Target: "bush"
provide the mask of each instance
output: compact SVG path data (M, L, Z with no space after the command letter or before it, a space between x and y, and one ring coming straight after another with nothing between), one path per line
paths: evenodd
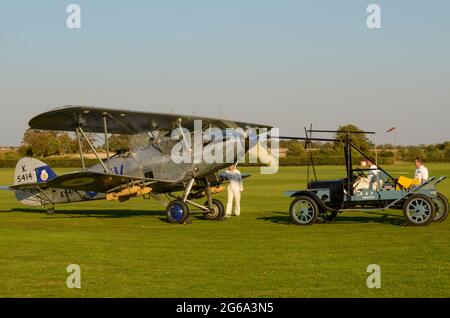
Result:
M52 168L81 168L81 160L76 158L69 158L60 157L56 158L36 158L42 161ZM0 159L0 168L15 168L17 163L18 159ZM95 165L99 163L96 159L85 159L85 164L87 167Z

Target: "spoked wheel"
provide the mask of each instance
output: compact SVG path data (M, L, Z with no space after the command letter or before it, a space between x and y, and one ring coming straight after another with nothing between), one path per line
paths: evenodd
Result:
M218 220L222 218L223 218L225 209L224 210L224 206L220 200L216 199L212 199L212 201L213 207L211 211L207 213L204 213L204 218L208 220ZM208 201L206 201L204 205L207 207L208 207Z
M410 225L415 226L424 226L429 224L434 221L435 212L435 208L434 204L429 197L421 194L416 194L407 199L403 206L403 210L404 216L406 220Z
M327 222L331 222L332 221L336 218L337 214L337 212L329 211L322 211L319 215L319 217L323 223Z
M183 201L179 200L175 200L171 202L170 202L166 209L166 212L169 222L183 224L188 219L189 215L189 209L188 207Z
M446 219L447 219L449 212L449 204L448 200L442 193L438 192L437 196L433 201L435 205L436 209L435 217L434 218L434 222L442 222Z
M314 224L318 217L319 213L319 209L317 204L314 199L307 196L300 196L295 198L291 204L290 209L290 216L293 222L299 225L310 225Z

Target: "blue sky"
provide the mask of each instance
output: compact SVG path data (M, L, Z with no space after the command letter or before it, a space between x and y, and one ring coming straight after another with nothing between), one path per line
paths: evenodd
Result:
M378 131L377 143L393 142L393 135L386 135L386 129L396 125L398 142L404 144L435 143L450 139L450 2L445 0L425 1L404 0L388 1L323 1L274 1L233 0L223 1L100 1L22 1L0 2L0 106L3 111L0 120L0 145L18 145L29 120L33 115L61 105L75 104L213 116L269 124L280 127L282 135L299 135L310 122L317 128L332 129L342 124L354 123L365 129ZM81 5L82 27L79 31L66 28L66 8L71 2ZM382 29L371 30L366 27L366 6L374 2L381 6Z

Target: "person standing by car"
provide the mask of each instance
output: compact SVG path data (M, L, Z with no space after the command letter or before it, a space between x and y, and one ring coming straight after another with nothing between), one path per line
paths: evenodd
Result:
M429 176L428 170L423 164L423 163L422 159L418 157L418 158L415 159L415 164L416 168L415 175L415 179L422 184L428 180Z
M233 206L233 200L235 207L234 212L236 216L240 216L240 205L241 193L243 190L243 186L242 177L240 171L236 169L236 165L232 165L226 170L225 174L229 181L228 190L228 199L226 209L225 217L231 217Z

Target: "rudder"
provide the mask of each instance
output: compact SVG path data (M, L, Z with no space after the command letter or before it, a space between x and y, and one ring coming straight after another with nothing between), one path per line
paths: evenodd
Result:
M18 186L30 184L44 183L56 177L56 173L45 163L37 159L25 157L25 158L20 159L16 165L14 177L14 186ZM30 206L41 206L42 202L38 196L39 192L38 185L34 187L14 190L17 200L23 204Z
M14 185L19 185L33 183L44 183L56 177L56 173L45 163L39 160L32 158L25 157L25 158L20 159L16 165L14 179Z

